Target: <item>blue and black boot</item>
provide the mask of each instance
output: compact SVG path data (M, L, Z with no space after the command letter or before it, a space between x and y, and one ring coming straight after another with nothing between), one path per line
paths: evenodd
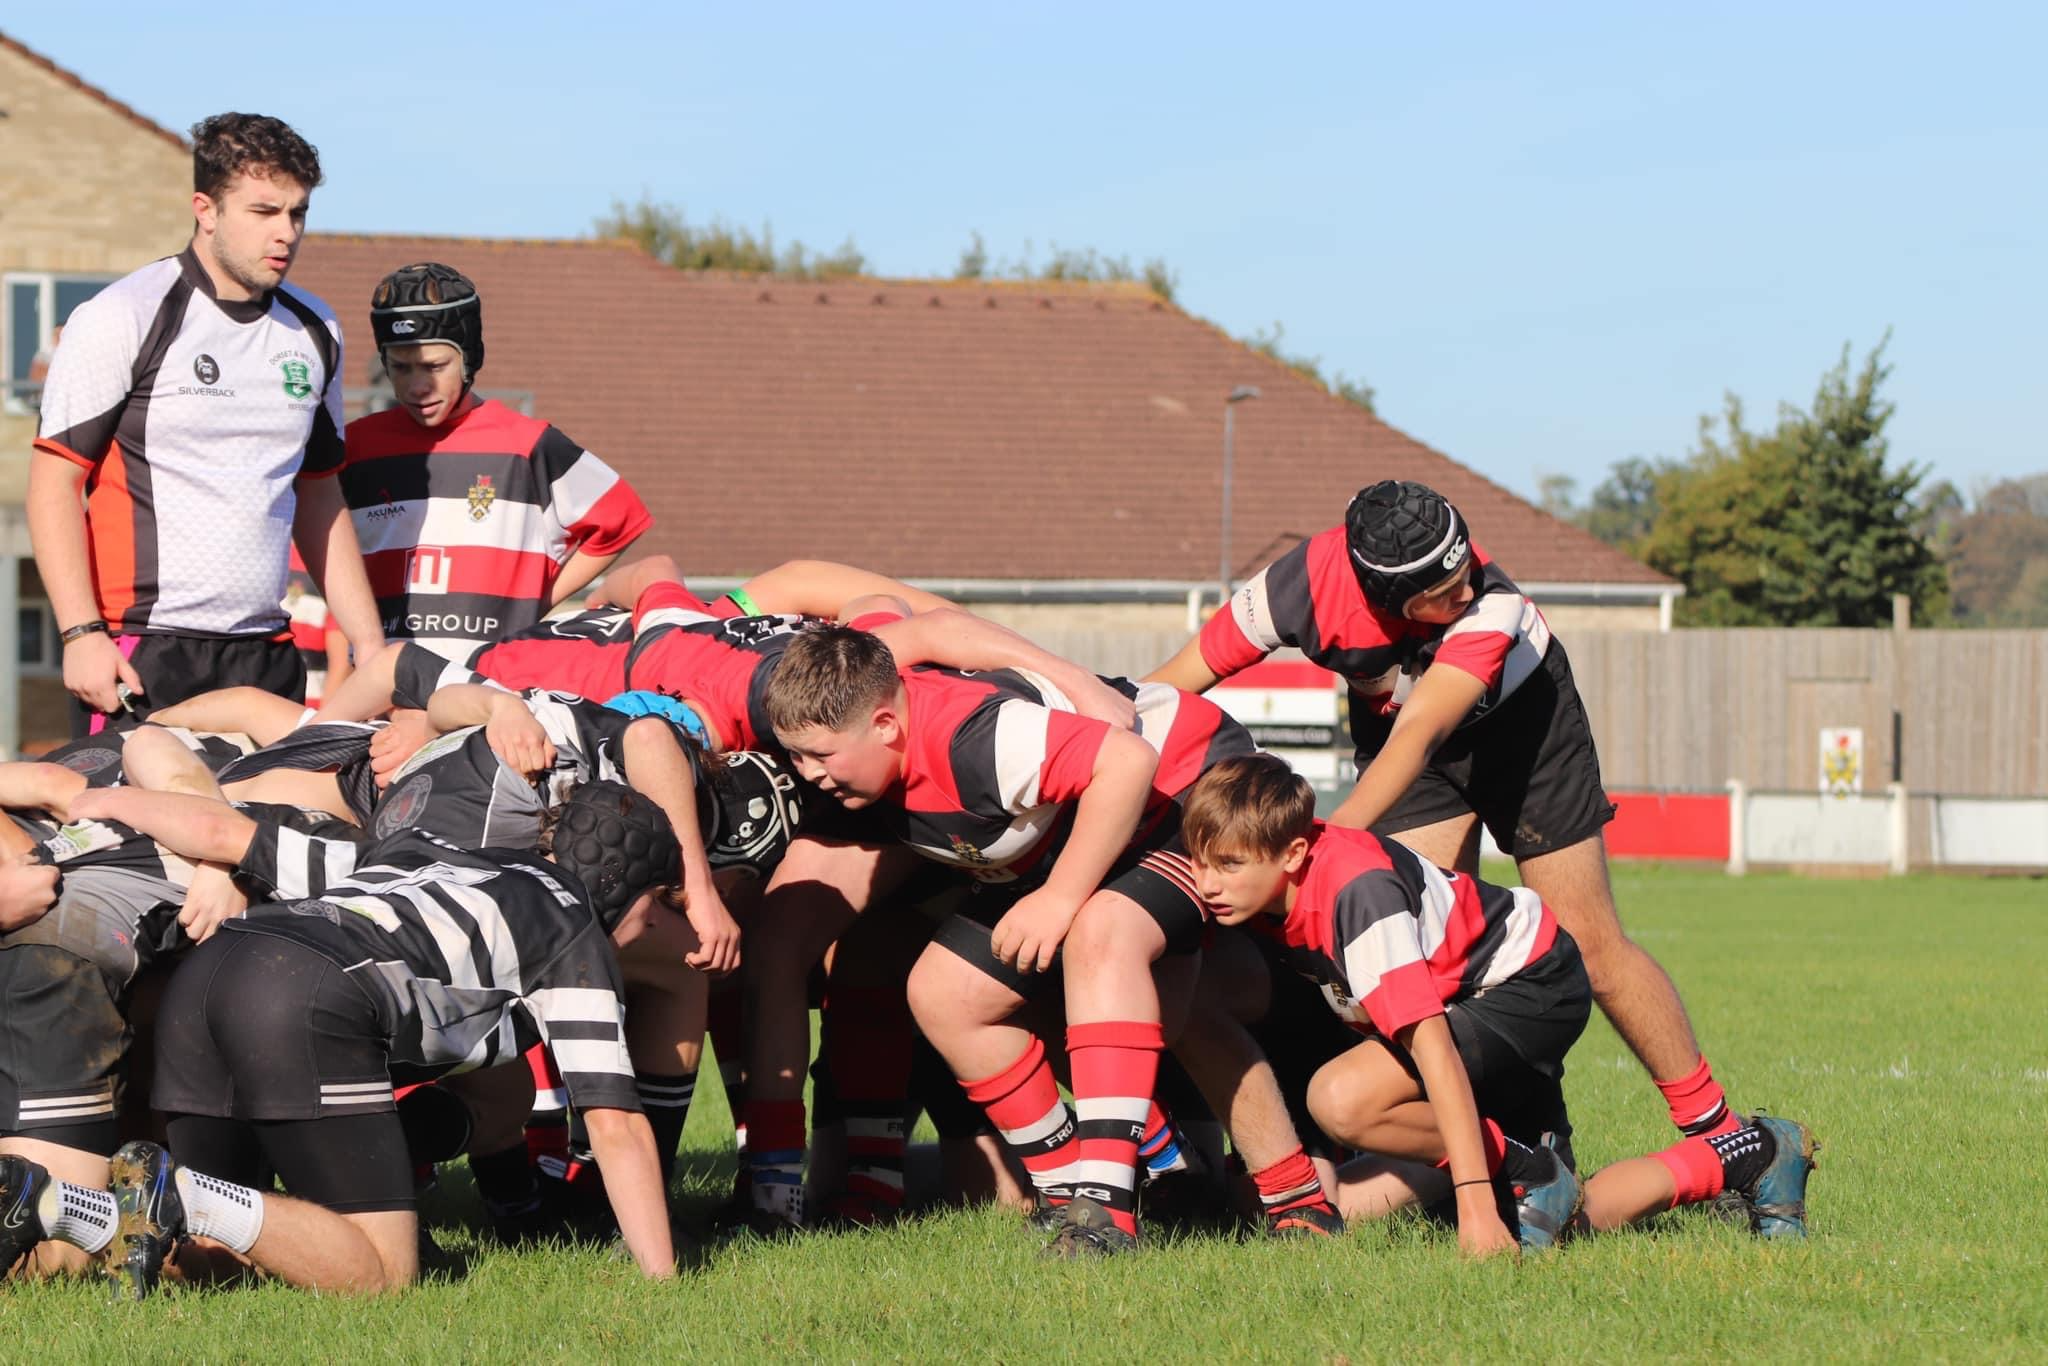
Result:
M0 1278L4 1278L21 1259L46 1237L37 1209L42 1193L49 1185L50 1175L41 1165L18 1155L0 1155Z
M1551 1250L1570 1233L1583 1206L1583 1186L1576 1174L1557 1153L1553 1137L1546 1133L1541 1147L1530 1150L1550 1164L1551 1175L1540 1181L1501 1179L1511 1193L1518 1241L1525 1253Z
M1806 1234L1805 1191L1820 1145L1809 1128L1795 1120L1758 1112L1751 1122L1772 1137L1777 1151L1749 1193L1754 1212L1756 1234L1766 1238L1803 1238Z
M133 1141L120 1148L110 1160L110 1189L116 1198L118 1221L115 1237L107 1249L104 1269L117 1299L142 1300L156 1289L163 1262L184 1229L184 1213L175 1178L177 1166L163 1147L144 1141Z

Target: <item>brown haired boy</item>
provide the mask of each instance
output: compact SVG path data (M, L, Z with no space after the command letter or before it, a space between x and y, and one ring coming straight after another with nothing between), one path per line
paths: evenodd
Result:
M1364 1150L1448 1169L1464 1250L1483 1255L1515 1245L1498 1209L1512 1202L1523 1247L1548 1247L1573 1223L1583 1194L1569 1164L1570 1126L1561 1089L1563 1058L1587 1022L1592 997L1577 947L1537 896L1526 888L1502 888L1430 865L1397 843L1318 821L1309 785L1273 755L1252 755L1219 762L1189 792L1181 824L1201 891L1223 925L1247 924L1283 942L1290 965L1319 984L1332 1009L1368 1037L1321 1068L1309 1084L1309 1111L1330 1136ZM1803 1197L1813 1146L1810 1133L1793 1121L1765 1116L1726 1135L1689 1137L1662 1153L1608 1168L1583 1192L1594 1227L1611 1227L1662 1208L1738 1189L1753 1199L1766 1234L1804 1233Z

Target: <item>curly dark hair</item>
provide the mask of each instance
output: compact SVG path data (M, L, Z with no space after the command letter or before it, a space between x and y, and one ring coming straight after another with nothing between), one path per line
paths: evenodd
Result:
M267 115L226 112L206 118L189 129L193 144L194 190L218 201L235 174L252 171L289 176L310 191L319 186L323 178L317 150L280 119Z

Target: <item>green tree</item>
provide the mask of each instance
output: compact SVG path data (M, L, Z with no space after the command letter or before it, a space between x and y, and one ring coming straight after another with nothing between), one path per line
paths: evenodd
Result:
M1699 448L1686 463L1665 466L1654 481L1655 519L1639 550L1651 565L1682 580L1689 590L1678 606L1682 621L1706 625L1876 626L1890 621L1892 594L1909 594L1917 620L1940 620L1947 612L1947 574L1916 525L1914 494L1926 473L1924 467L1890 465L1883 431L1894 409L1878 393L1888 373L1881 342L1852 376L1849 349L1823 378L1809 412L1785 405L1771 431L1749 430L1739 401L1730 396L1719 419L1702 417Z
M1654 463L1638 456L1615 462L1607 478L1595 487L1576 520L1602 541L1640 556L1642 544L1657 520L1659 483L1669 468L1668 463Z
M1947 525L1947 558L1958 622L1967 626L2048 626L2048 516L2037 510L2027 481L2008 480L1993 486L1978 497L1975 507L1957 515Z
M680 269L772 274L814 281L862 275L867 262L850 237L832 253L814 253L798 240L778 252L771 225L764 224L759 234L716 217L703 227L688 222L682 208L643 199L631 205L615 200L610 213L598 219L593 228L598 236L631 240L656 259Z

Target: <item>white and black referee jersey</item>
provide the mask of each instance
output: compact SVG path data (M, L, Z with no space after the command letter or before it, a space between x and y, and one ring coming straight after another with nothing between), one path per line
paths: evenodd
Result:
M465 850L423 831L401 831L365 846L312 836L264 821L239 867L277 897L224 927L238 932L271 934L302 944L338 965L375 1001L388 1046L392 1081L401 1085L516 1059L536 1039L550 1047L575 1106L641 1110L625 1038L623 993L614 948L576 881L529 851Z

